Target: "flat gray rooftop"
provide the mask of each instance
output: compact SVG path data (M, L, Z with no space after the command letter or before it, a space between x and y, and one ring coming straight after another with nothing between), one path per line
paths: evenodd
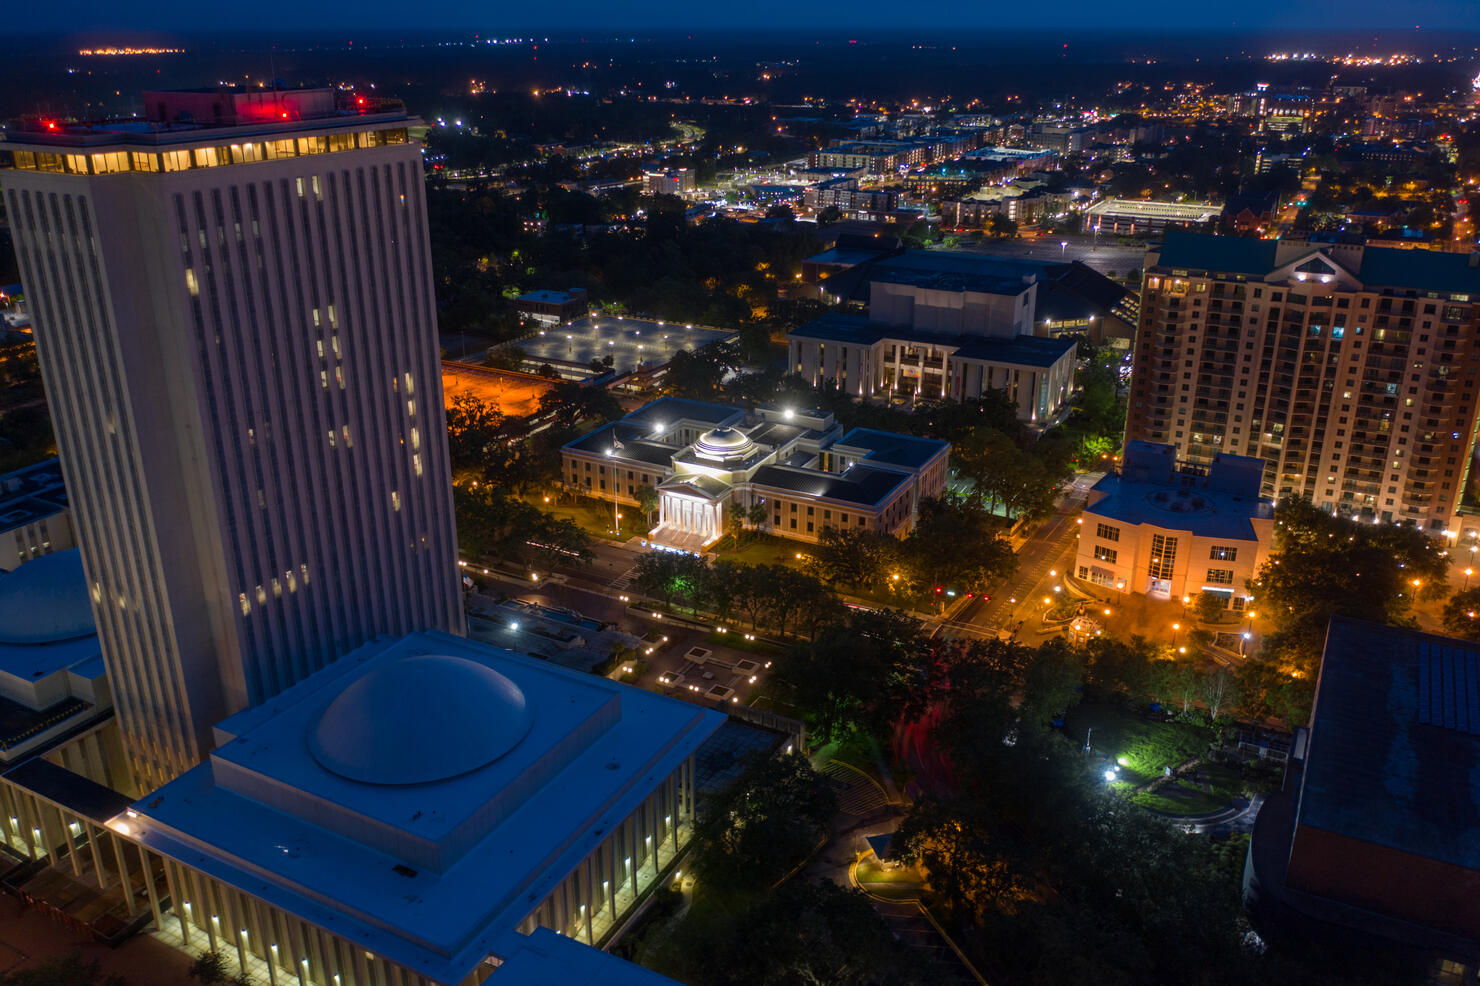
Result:
M582 318L566 325L543 330L515 343L530 360L585 365L596 359L612 356L616 372L663 365L679 350L693 351L712 342L733 339L735 334L728 331L685 324L608 316Z
M1480 870L1480 652L1474 643L1344 618L1334 618L1330 623L1317 687L1304 779L1299 798L1297 823L1469 869Z

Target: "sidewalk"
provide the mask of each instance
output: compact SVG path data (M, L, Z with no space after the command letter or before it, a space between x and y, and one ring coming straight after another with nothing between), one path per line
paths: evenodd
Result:
M127 986L195 986L187 973L193 957L146 933L134 936L114 950L52 921L39 912L28 909L18 900L0 897L0 974L34 966L40 959L77 952L85 959L98 961L105 977L110 974L121 976Z

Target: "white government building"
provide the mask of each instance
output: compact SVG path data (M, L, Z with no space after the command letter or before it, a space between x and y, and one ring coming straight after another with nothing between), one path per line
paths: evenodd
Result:
M789 369L814 385L833 385L845 393L874 401L973 400L989 390L1003 391L1016 407L1019 420L1046 427L1066 408L1073 384L1076 348L1074 340L1048 336L1048 326L1035 319L1039 275L989 256L918 250L870 264L862 275L867 279L868 314L831 312L788 332Z
M639 487L652 486L659 494L659 520L648 539L661 546L698 551L725 535L732 516L747 518L752 507L765 508L762 527L789 539L815 543L827 527L876 530L903 536L912 528L919 502L945 490L949 443L859 427L846 433L828 412L761 407L752 412L734 406L664 397L569 443L562 451L564 487L619 505L636 506Z

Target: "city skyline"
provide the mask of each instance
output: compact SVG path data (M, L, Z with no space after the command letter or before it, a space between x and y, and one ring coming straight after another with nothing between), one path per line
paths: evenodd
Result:
M921 33L942 30L1003 28L1073 32L1095 27L1168 33L1186 29L1338 33L1373 30L1421 32L1480 29L1480 20L1467 0L1417 0L1401 5L1359 0L1343 5L1339 22L1333 19L1332 5L1324 0L1254 0L1233 10L1192 6L1170 0L1139 0L1135 3L1107 4L1084 0L1064 0L1052 19L1031 8L982 8L970 3L948 5L929 16L911 18L910 30ZM289 34L309 30L399 30L409 33L467 27L497 37L516 30L559 35L597 31L653 31L717 30L734 27L734 17L706 14L698 8L676 8L666 0L649 0L624 6L619 12L590 0L570 0L557 20L541 9L524 12L501 11L496 18L470 0L455 0L410 29L398 8L373 2L358 4L351 19L339 6L312 4L298 7ZM46 33L109 30L262 32L259 20L219 11L207 16L200 7L172 0L135 11L94 0L77 0L61 10L30 8L22 11L14 27L22 33ZM744 32L792 34L799 30L837 29L839 10L819 3L799 7L765 0L746 9ZM864 22L890 12L887 5L872 0L847 12ZM758 20L785 14L786 26L760 27Z
M0 884L25 905L0 919L0 941L29 943L17 968L49 975L88 939L114 946L55 986L677 986L1030 986L1053 982L1480 986L1480 284L1480 36L1460 3L1189 7L1166 3L1040 9L749 8L737 13L662 6L517 11L489 32L460 0L411 30L373 3L349 19L312 4L245 34L237 8L69 9L71 31L22 42L0 72ZM168 17L170 33L109 25Z

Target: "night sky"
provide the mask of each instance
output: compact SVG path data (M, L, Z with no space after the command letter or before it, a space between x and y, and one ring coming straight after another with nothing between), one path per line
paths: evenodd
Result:
M11 34L91 31L109 29L178 32L268 28L288 33L329 28L423 31L441 28L472 28L496 35L537 28L551 33L598 29L716 29L786 33L823 26L834 32L888 28L895 23L915 29L1048 28L1201 29L1333 31L1420 28L1429 38L1448 29L1480 29L1480 0L1248 0L1226 4L1175 0L1061 0L1047 5L997 0L944 0L921 9L886 0L799 4L791 0L754 0L744 3L709 3L698 0L568 0L555 4L490 3L485 0L453 0L429 6L407 4L402 0L360 0L352 5L315 0L291 5L203 4L195 0L74 0L55 4L29 3L10 5L6 27Z

